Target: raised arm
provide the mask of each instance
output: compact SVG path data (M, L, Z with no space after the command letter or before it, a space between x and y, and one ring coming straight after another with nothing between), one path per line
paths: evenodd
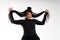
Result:
M41 12L37 14L33 12L32 16L35 18L40 16L44 13L46 12L44 11Z
M35 20L35 23L38 25L44 25L46 20L46 17L48 13L47 11L44 15L44 17L42 21Z
M12 14L10 10L9 16L9 20L10 18L11 23L18 24L22 24L23 22L23 20L14 20L13 16L13 12Z

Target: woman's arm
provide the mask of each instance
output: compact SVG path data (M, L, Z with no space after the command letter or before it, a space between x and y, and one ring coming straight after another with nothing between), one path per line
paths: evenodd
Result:
M22 24L23 20L14 20L12 11L11 10L9 14L9 18L11 22L11 23L18 24Z
M43 11L37 14L33 12L35 14L32 14L33 17L37 17L42 15L45 11Z
M42 21L43 22L36 20L35 19L35 23L38 25L44 25L46 20L46 17L48 12L47 11L44 15L44 17Z

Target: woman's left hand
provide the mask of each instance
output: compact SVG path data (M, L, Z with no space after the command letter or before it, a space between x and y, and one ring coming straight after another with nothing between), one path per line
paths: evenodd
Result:
M46 12L50 11L46 9L45 12Z

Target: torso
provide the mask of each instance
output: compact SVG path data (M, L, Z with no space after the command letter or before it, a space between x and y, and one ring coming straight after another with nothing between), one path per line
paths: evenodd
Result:
M22 25L24 30L24 35L27 36L34 36L32 35L36 34L35 28L35 24L33 19L25 19Z
M22 38L22 40L40 40L40 39L36 33L35 28L35 24L34 19L28 20L29 19L25 19L22 25L24 30L24 34Z

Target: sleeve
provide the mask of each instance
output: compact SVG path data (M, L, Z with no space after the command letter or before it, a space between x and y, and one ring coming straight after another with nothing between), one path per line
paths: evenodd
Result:
M11 23L18 24L22 24L23 22L23 20L14 20L13 15L10 11L9 16L9 18L11 22Z
M35 18L36 17L38 17L44 13L46 11L43 11L37 14L33 12L32 16Z
M46 15L48 14L44 14L44 17L42 21L39 21L35 19L35 24L40 25L44 25L46 20Z

